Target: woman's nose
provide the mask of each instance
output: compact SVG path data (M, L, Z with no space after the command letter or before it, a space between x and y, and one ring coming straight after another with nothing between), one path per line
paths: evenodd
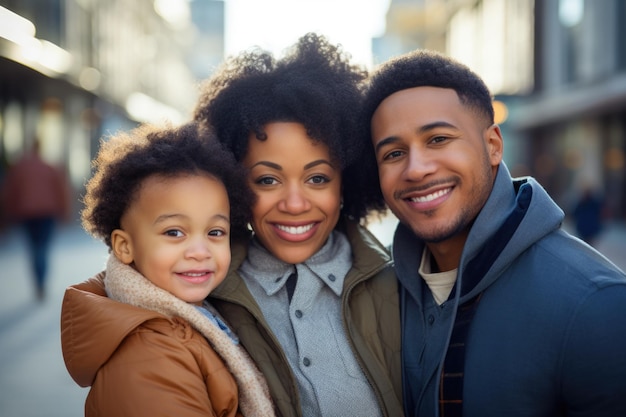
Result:
M281 200L278 206L279 210L293 214L297 214L309 210L311 205L309 200L303 187L297 185L295 186L290 186L285 190L285 194Z

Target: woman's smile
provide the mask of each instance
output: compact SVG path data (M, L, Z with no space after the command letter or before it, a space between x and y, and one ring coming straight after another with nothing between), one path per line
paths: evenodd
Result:
M313 236L317 230L316 226L320 223L314 222L301 225L293 226L282 224L274 223L276 230L279 237L285 240L295 242L300 242L305 241Z

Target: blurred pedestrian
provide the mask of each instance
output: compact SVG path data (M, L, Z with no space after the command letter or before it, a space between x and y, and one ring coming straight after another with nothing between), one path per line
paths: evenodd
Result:
M594 190L591 186L586 186L583 190L581 196L573 210L576 232L579 237L592 246L595 240L602 230L603 222L603 200Z
M13 165L9 167L2 192L3 205L9 222L19 224L26 234L35 287L35 293L38 300L44 300L46 291L46 279L48 271L50 246L57 221L69 222L71 209L70 198L70 188L63 170L50 164L43 160L40 154L40 142L36 139L30 149Z

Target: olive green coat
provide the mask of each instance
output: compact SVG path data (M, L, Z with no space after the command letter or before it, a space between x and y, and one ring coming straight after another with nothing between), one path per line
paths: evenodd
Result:
M397 283L389 254L369 231L353 222L346 221L339 229L347 235L352 248L353 264L345 279L342 300L343 321L352 349L372 386L385 416L398 417L403 415L401 389L401 340ZM248 238L233 242L231 268L225 281L209 295L209 301L224 317L239 337L241 342L266 378L279 416L286 417L301 417L297 384L283 352L257 304L237 271L247 255Z

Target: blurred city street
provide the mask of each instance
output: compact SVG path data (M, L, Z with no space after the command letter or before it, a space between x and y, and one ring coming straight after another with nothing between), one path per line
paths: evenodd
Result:
M59 317L62 297L67 286L84 280L102 269L107 255L104 244L89 237L77 226L61 228L54 241L48 287L48 298L42 303L36 302L28 268L24 239L17 229L10 229L0 235L0 361L0 416L17 417L78 417L83 415L83 403L88 390L78 387L69 376L64 366L60 345ZM626 258L623 253L626 246L626 226L622 223L608 224L597 245L598 249L622 268L626 270ZM395 221L390 220L373 226L372 229L385 245L390 243Z
M84 399L88 391L75 384L65 369L61 352L59 320L62 296L67 285L82 281L102 269L107 253L104 244L91 238L76 226L60 229L53 242L49 275L47 298L41 303L36 300L27 259L26 241L18 229L9 229L0 236L0 415L8 417L79 417L84 415L83 410Z

